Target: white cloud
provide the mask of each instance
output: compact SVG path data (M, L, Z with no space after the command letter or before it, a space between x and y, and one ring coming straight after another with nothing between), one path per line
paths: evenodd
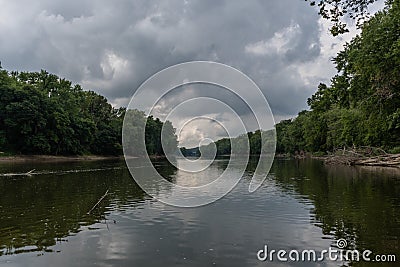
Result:
M248 44L245 48L245 52L252 54L258 55L285 54L291 47L291 45L295 40L298 35L301 34L301 30L299 24L294 24L277 32L276 31L272 38L268 40Z
M319 20L320 34L321 52L319 57L315 58L314 60L308 61L298 65L297 68L304 84L306 85L315 87L319 82L323 82L329 84L330 78L336 74L336 70L334 65L332 61L339 51L343 49L345 44L350 41L359 32L354 25L349 27L350 32L337 37L332 36L329 31L330 23L322 18Z
M0 40L1 61L4 68L11 70L23 70L36 71L44 69L81 84L85 89L94 90L107 97L113 106L125 106L136 89L147 78L166 67L182 62L196 60L216 60L239 69L253 79L267 98L274 113L279 119L294 115L306 107L306 100L316 89L319 82L327 82L335 72L330 60L342 46L343 42L350 40L355 32L336 38L329 35L327 21L321 21L316 11L303 1L282 0L258 1L217 1L209 0L187 1L146 1L126 0L122 1L84 0L77 2L65 2L48 0L2 1L0 12L0 35L5 37ZM174 102L167 99L160 101L157 112L164 115L173 104L200 93L187 89L183 96L174 95ZM194 106L193 111L205 114L215 114L206 107ZM231 105L239 105L231 97L221 94ZM193 129L188 130L187 137L195 135ZM238 111L241 116L246 116L246 109ZM185 114L180 114L179 119L185 119Z

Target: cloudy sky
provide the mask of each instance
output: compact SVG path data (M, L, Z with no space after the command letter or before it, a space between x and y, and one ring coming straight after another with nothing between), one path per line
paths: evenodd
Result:
M319 82L328 82L335 72L331 59L341 48L344 42L350 40L354 32L335 38L330 36L328 30L329 24L318 17L317 11L302 0L217 1L213 0L182 1L126 0L84 0L80 1L28 0L9 1L0 0L0 58L3 68L10 70L36 71L43 69L83 85L84 89L93 90L107 97L114 106L126 106L137 87L153 74L171 65L194 60L212 60L235 67L253 79L267 98L277 121L294 115L306 107L306 99L314 93Z

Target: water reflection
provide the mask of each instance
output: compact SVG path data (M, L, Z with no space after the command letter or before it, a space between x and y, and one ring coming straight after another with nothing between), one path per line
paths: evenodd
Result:
M106 266L215 266L266 266L256 259L255 253L265 244L276 249L326 249L340 238L345 238L351 248L368 249L381 254L400 254L399 242L400 232L400 183L399 174L389 169L377 170L339 166L324 166L320 161L306 160L276 160L270 175L259 190L252 194L248 192L249 183L258 161L253 158L249 163L244 177L235 189L220 201L207 206L194 209L177 208L164 205L148 197L135 183L122 161L89 162L65 164L0 165L1 173L26 172L33 169L43 174L30 176L0 176L0 264L5 263L10 266L49 266L55 263L64 266L91 266L95 264ZM178 184L206 183L207 178L188 177L161 159L153 164L165 178ZM345 262L289 263L283 265L308 266L337 266L350 264ZM213 164L209 174L214 176L226 169L228 161L220 158ZM92 214L87 213L108 188L110 193ZM282 266L275 262L267 266ZM138 159L136 167L141 167ZM159 192L168 190L162 187ZM61 253L45 253L55 251Z
M323 166L322 162L311 160L285 161L276 161L272 170L278 183L283 190L296 192L300 198L312 201L314 207L311 212L311 222L322 229L324 235L333 236L335 240L342 238L348 241L348 249L357 249L361 251L368 249L378 254L395 254L400 255L400 171L396 169L369 167ZM366 263L360 263L355 265L362 266ZM398 266L388 264L384 266Z
M5 165L1 166L3 173L8 174L0 176L0 255L37 251L52 251L51 246L64 241L66 237L73 235L85 229L94 229L89 227L94 224L100 222L108 223L106 219L106 214L109 210L118 209L123 210L127 208L131 209L143 202L147 197L144 193L134 182L122 161L114 162L106 161L102 162L69 163L66 170L64 164L39 164L28 166L24 164ZM174 169L167 164L162 163L157 167L165 177L171 177L174 173ZM110 193L91 214L87 213L107 189ZM27 176L13 174L20 174L35 166L35 175Z

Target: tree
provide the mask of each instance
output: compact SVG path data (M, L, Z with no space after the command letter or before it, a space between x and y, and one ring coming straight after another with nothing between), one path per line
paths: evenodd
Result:
M346 17L356 20L358 26L361 26L363 22L369 18L368 6L379 0L317 0L319 1L311 0L304 0L310 2L311 7L317 5L319 9L319 13L323 18L331 21L333 25L330 30L334 36L348 32L347 24L344 22ZM387 0L385 5L389 6L395 1L393 0Z
M349 146L375 146L390 150L400 146L400 22L400 0L395 0L388 3L388 8L375 14L372 18L363 24L361 33L345 45L344 50L339 52L334 61L338 73L331 80L331 85L320 84L315 94L309 98L307 102L311 110L299 113L295 119L280 122L276 126L278 137L278 152L293 152L299 149L305 149L312 152L330 150L338 147Z
M175 153L177 150L177 143L178 145L177 137L175 133L176 129L172 125L171 121L161 122L157 117L156 119L152 116L146 116L144 112L135 109L133 110L130 109L125 112L126 113L124 121L124 135L124 141L126 144L126 154L133 156L142 156L146 153L149 155L165 155L165 153ZM145 140L146 151L141 149L139 144L143 142Z
M134 123L127 126L133 128L134 138L140 137L140 130L144 130L145 114L138 111L126 112L125 108L114 109L106 98L92 91L85 91L78 85L74 85L69 81L43 70L39 72L8 72L0 69L0 151L28 154L76 155L85 154L118 155L122 154L122 128L124 115L134 119ZM146 129L149 142L148 147L151 154L164 154L161 145L161 129L163 124L160 120L149 117ZM166 131L167 149L171 150L176 149L176 141L175 130L170 122L166 122L165 127ZM142 151L135 151L142 155Z

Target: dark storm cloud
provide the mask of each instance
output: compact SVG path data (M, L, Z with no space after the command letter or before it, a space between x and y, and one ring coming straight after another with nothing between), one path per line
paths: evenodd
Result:
M0 43L1 59L5 68L19 70L37 70L44 69L82 84L87 89L95 90L109 98L116 105L125 105L136 88L146 79L156 72L170 65L193 60L213 60L236 67L252 78L258 84L269 101L274 113L282 115L291 115L306 107L305 101L315 89L317 84L309 84L299 72L299 68L305 63L317 60L321 53L320 32L317 13L303 1L284 0L258 1L219 1L209 0L187 1L130 1L126 0L112 1L79 1L73 2L42 0L35 1L3 1L0 13Z

